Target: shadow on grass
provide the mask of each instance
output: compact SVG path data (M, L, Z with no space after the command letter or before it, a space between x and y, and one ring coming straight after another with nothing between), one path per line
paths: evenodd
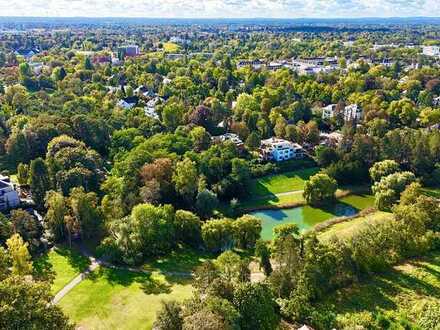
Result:
M167 282L174 284L187 284L192 272L205 261L211 259L215 258L215 256L209 253L191 249L189 248L183 248L172 252L166 256L153 260L147 261L142 268L147 271L156 272L164 276Z
M55 253L61 256L65 257L69 264L79 273L85 271L90 264L90 260L88 258L81 255L77 252L73 250L63 246L56 246L53 253ZM55 279L56 275L53 265L47 252L34 261L33 265L34 267L34 274L37 278L46 280L51 282Z
M49 260L49 256L46 254L44 254L36 260L33 263L34 272L34 276L39 279L48 281L48 282L52 283L55 278L56 275L52 264Z
M167 294L171 293L171 291L172 285L168 282L163 281L153 277L152 275L146 275L141 283L141 287L145 294L152 294L156 295L161 294Z
M192 272L196 267L201 265L205 261L214 258L212 254L208 253L187 248L183 248L172 252L166 256L153 260L146 262L143 268L150 271L167 272Z
M79 272L83 272L84 271L91 265L90 259L80 254L76 251L63 246L58 246L56 247L55 248L55 252L60 255L65 257L73 268Z
M429 278L426 273L430 273L438 279L440 275L440 272L426 264L414 262L409 265L417 267L417 271L408 273L398 269L394 269L383 274L377 275L372 279L360 283L339 291L338 295L332 295L337 299L331 299L331 303L336 307L337 312L342 313L349 313L365 311L375 312L378 308L385 310L394 311L399 307L396 303L397 299L402 299L398 296L408 296L408 292L414 292L413 299L420 299L425 296L440 298L440 287L429 282Z
M309 168L293 171L270 175L253 180L250 189L251 194L256 195L249 198L256 197L265 197L270 198L275 194L268 189L271 185L271 181L275 178L280 177L278 178L285 177L282 179L292 179L297 178L301 180L301 181L305 181L309 179L312 175L316 174L320 169L316 167L312 167L314 168Z
M158 274L151 274L134 272L123 269L115 269L102 267L88 275L88 279L92 281L97 281L103 278L112 285L120 285L127 287L135 283L139 284L144 293L156 295L161 294L167 294L171 293L173 284L189 284L191 280L178 277L171 277L171 280Z

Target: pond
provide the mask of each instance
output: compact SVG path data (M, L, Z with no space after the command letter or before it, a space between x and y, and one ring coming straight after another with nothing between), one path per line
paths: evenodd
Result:
M262 230L261 237L265 240L269 240L273 238L273 228L282 224L293 223L297 224L300 230L303 231L308 229L319 223L335 217L346 216L351 216L356 214L363 209L367 208L374 205L374 197L370 195L350 195L339 200L332 206L324 208L317 208L309 206L298 207L289 209L269 210L263 210L250 213L262 220Z

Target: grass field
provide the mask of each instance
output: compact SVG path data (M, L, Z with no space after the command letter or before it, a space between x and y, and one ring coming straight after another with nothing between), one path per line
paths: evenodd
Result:
M264 177L253 180L251 184L250 191L250 196L264 196L298 190L303 190L305 181L318 172L320 168L309 168L306 169L274 175Z
M155 271L160 273L169 272L176 272L189 273L193 271L196 267L200 265L205 261L214 257L208 253L204 253L202 252L186 248L185 249L181 249L172 252L166 256L144 263L142 268L149 271Z
M321 232L319 232L318 237L319 239L324 241L329 239L335 236L339 238L347 238L351 237L355 233L364 228L369 224L373 224L393 219L393 215L391 213L376 211L376 212L368 214L364 216L359 216L344 222L334 224Z
M163 44L163 50L169 53L173 53L177 52L180 48L181 47L177 44L171 42L167 42Z
M303 197L302 189L279 195L272 194L272 195L259 196L251 195L252 197L242 201L241 200L239 205L242 210L246 211L259 209L268 207L271 208L291 208L305 205L306 203ZM363 186L347 186L337 190L336 194L336 198L341 199L339 198L355 199L357 194L363 195L369 191L369 187ZM366 201L367 205L358 205L357 208L362 209L371 206L369 201Z
M425 258L416 259L395 267L391 270L362 283L353 285L348 288L340 290L335 294L329 295L329 299L320 304L319 309L326 310L333 310L337 314L338 328L355 329L357 324L366 326L366 322L372 319L374 313L380 312L390 318L399 318L403 317L414 323L422 329L439 329L440 323L440 314L438 310L440 303L440 251ZM429 312L428 306L437 305L437 312Z
M151 275L123 270L100 268L94 272L64 297L59 304L63 310L77 326L83 329L151 329L156 316L156 312L160 309L161 301L168 300L183 300L190 297L192 293L192 289L189 279L179 278L166 278L162 275L155 273Z
M56 293L61 289L80 273L86 269L90 263L89 259L70 249L62 247L58 247L51 250L46 254L39 258L34 263L34 267L40 272L52 273L54 276L54 281L51 287L52 294Z

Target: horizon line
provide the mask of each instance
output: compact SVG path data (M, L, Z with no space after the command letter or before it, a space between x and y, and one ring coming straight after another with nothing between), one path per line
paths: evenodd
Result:
M38 16L20 15L16 16L12 15L0 15L0 18L42 18L44 19L49 18L68 19L75 18L98 19L110 18L117 19L168 19L185 20L189 19L202 20L216 19L223 20L241 20L239 19L248 20L254 19L271 20L299 20L303 19L316 20L338 20L345 19L349 20L372 19L421 19L425 18L430 19L440 18L440 16L367 16L355 16L349 17L345 16L337 17L315 17L311 16L297 17L262 17L258 16L254 17L164 17L154 16L150 17L146 16Z

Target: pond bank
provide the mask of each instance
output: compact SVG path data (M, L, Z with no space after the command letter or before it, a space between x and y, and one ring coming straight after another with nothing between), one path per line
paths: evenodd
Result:
M269 240L273 238L273 228L282 224L295 223L301 231L309 230L317 225L330 219L344 217L353 217L361 211L374 205L374 200L373 196L364 194L356 194L352 193L341 198L331 206L321 208L317 208L306 205L297 207L266 209L256 211L249 213L261 219L262 223L262 231L261 235L262 239Z
M250 206L246 207L239 207L238 210L239 213L249 213L257 211L271 210L284 209L296 208L297 207L306 206L307 204L302 195L303 191L293 191L289 193L282 193L273 195L276 199L277 197L290 196L295 196L295 200L287 202L273 204L265 203L261 205ZM370 188L366 186L354 186L352 187L347 187L343 189L338 189L335 195L336 199L341 199L347 197L351 195L362 194L370 194Z

